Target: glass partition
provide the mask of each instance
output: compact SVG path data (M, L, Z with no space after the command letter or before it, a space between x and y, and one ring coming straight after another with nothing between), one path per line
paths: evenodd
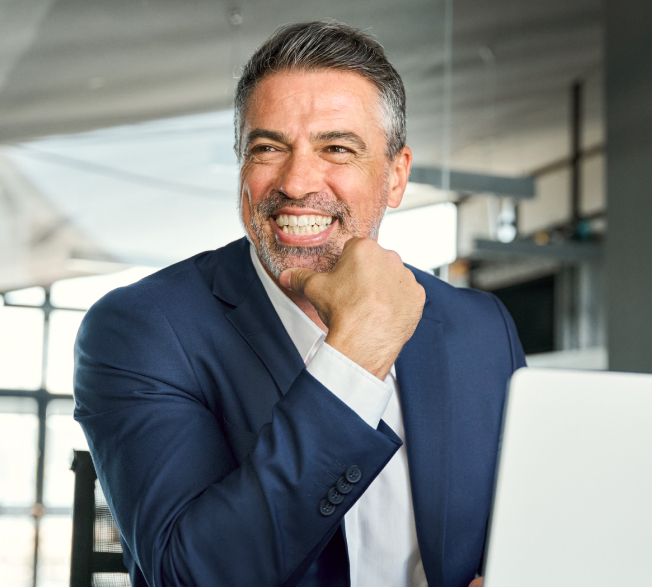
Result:
M36 587L64 587L69 579L72 491L75 476L69 470L71 449L86 449L86 440L73 418L72 376L74 340L86 310L108 291L131 283L184 258L224 245L243 236L237 203L238 167L233 148L232 98L237 76L248 56L278 25L331 17L375 35L405 82L408 99L408 144L413 148L416 166L435 167L446 175L450 149L452 0L425 2L292 3L257 2L222 10L212 2L201 0L188 4L137 2L126 12L124 6L74 6L55 2L50 11L25 8L20 20L0 19L0 38L14 33L6 23L22 22L21 38L27 43L7 84L0 78L3 100L0 122L0 382L0 584ZM455 258L456 217L445 185L437 188L411 183L402 206L380 230L385 242L428 271ZM414 252L424 245L429 253L416 259ZM20 3L10 3L8 10L18 10ZM419 232L405 228L419 222Z

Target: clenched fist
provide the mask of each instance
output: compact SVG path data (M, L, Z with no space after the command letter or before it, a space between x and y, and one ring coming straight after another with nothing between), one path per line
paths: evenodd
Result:
M411 337L422 315L425 298L425 292L410 270L405 267L397 253L383 249L372 239L354 238L345 243L341 257L329 273L317 273L309 269L293 268L283 271L279 279L282 286L303 295L310 301L329 330L326 341L330 345L380 379L385 378L403 346Z

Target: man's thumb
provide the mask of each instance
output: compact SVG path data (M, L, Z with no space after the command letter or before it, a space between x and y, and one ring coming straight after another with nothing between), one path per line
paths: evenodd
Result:
M302 268L289 268L282 271L279 277L279 281L282 287L298 292L303 294L308 280L312 276L316 274L316 272L310 269Z

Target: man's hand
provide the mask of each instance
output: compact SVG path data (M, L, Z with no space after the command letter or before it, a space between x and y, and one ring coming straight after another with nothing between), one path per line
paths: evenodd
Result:
M470 587L483 587L483 577L479 577L475 579L474 579L469 586Z
M279 279L282 286L304 295L310 301L329 330L326 342L381 380L385 378L403 346L411 337L421 317L425 300L425 290L416 281L411 271L404 266L398 254L381 248L374 240L357 238L346 241L341 257L329 273L317 273L309 269L297 268L288 269L282 272Z

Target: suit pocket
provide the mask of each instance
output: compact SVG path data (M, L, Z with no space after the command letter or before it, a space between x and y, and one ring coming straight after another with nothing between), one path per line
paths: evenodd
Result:
M223 419L227 439L239 466L251 453L257 443L258 435L247 430L235 426L231 424L225 419Z

